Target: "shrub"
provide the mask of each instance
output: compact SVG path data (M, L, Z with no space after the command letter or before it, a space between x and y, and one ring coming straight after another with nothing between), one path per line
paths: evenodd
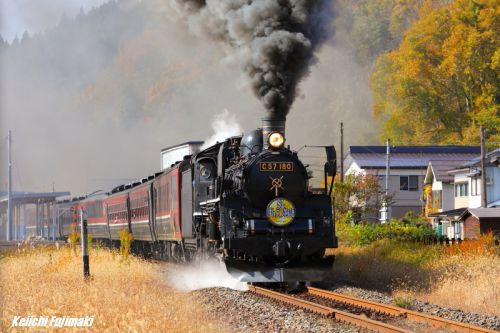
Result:
M444 252L447 254L456 255L491 255L498 254L500 249L498 245L496 245L494 236L492 232L481 235L479 239L473 240L467 240L457 243L451 245L444 248Z
M124 259L128 259L129 253L130 255L131 246L133 239L133 234L128 231L128 229L123 229L119 232L120 242L120 253L123 257Z
M89 254L92 249L92 244L93 238L92 234L87 234L87 247L89 252Z
M68 243L69 243L71 248L73 251L74 255L76 255L76 251L77 245L80 241L81 237L80 233L76 230L76 224L71 224L70 231L68 238Z
M412 309L413 301L413 299L409 297L399 296L398 296L394 298L394 304L399 307L407 309Z
M336 229L338 237L341 241L345 241L352 245L360 246L367 245L377 240L386 239L407 242L424 242L435 237L435 232L431 228L424 224L405 224L403 221L393 220L385 224L362 224L338 223Z

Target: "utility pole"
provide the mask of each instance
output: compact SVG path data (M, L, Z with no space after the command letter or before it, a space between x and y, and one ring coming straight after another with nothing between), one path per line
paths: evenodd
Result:
M486 208L487 206L487 194L486 173L486 167L485 163L486 155L485 140L484 133L484 129L483 125L480 125L480 139L481 159L480 163L481 169L481 207Z
M382 222L383 223L390 221L391 215L390 208L388 204L387 199L389 195L389 189L390 167L390 139L386 139L386 167L385 188L385 196L383 206L384 206Z
M12 172L11 149L11 130L8 130L8 202L7 221L6 240L11 240L12 218L12 183Z
M344 141L343 126L343 122L341 122L340 125L340 168L340 181L343 182L344 182Z

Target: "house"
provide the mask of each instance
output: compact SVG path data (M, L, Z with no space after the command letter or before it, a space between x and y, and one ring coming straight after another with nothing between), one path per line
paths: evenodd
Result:
M458 235L463 237L460 239L474 239L478 238L480 234L491 232L496 236L500 236L500 208L469 208L462 213L459 219L460 226L463 231Z
M481 168L480 157L476 156L475 158L448 171L450 175L454 177L453 181L454 185L454 208L474 208L481 207L482 196L481 189ZM486 191L487 207L500 207L500 148L486 154L486 162L485 166L486 172Z
M468 161L480 155L480 148L475 146L392 146L390 150L389 194L392 195L391 218L400 218L409 211L418 214L422 213L424 201L422 197L424 180L426 176L429 162L448 161ZM381 187L385 189L386 165L386 146L351 146L349 153L345 161L346 169L345 174L359 173L365 175L370 174L378 177ZM376 216L365 216L366 219L380 219L380 213Z
M464 208L457 209L453 209L442 212L432 213L428 215L429 220L430 219L432 226L435 230L437 235L439 238L458 239L464 239L465 235L462 233L463 227L463 223L461 223L460 218L465 212L468 209Z
M441 166L430 161L426 177L426 186L432 186L432 191L428 191L427 196L426 214L438 235L450 239L469 239L477 238L480 233L490 230L498 233L500 229L500 186L500 148L486 154L486 161L485 168L486 172L487 208L480 208L482 200L481 185L481 172L480 157L477 156L463 163L458 163L454 161L443 162ZM450 206L451 197L454 205ZM445 170L447 166L451 166L449 170ZM442 199L441 204L439 200L440 195ZM437 191L441 187L441 192Z
M435 228L437 236L449 239L457 240L472 239L476 239L482 234L489 232L493 232L493 235L500 236L500 208L459 208L443 212L430 214L429 216L434 219L433 225Z
M425 192L423 197L426 202L426 215L433 213L451 210L455 208L455 196L454 179L453 175L449 174L449 171L469 162L468 160L431 160L428 165L424 180L424 186Z

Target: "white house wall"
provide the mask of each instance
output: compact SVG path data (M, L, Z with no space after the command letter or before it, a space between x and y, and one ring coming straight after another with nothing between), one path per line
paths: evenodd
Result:
M479 195L472 195L472 178L468 176L469 172L459 173L455 174L454 180L455 184L467 182L468 184L468 197L454 197L454 208L476 208L481 207L482 188L481 183L481 179L478 179L478 189ZM488 204L495 202L500 200L500 167L486 167L486 174L489 181L487 185L487 198ZM453 196L455 191L453 187Z
M454 182L455 184L462 183L468 183L468 192L469 190L468 196L463 197L459 197L455 196L454 199L454 203L455 201L454 207L455 209L462 208L468 208L469 206L469 199L471 187L470 180L470 178L466 175L470 172L466 171L468 172L459 173L455 174L454 178ZM454 190L454 196L455 194L455 188Z
M443 189L443 185L441 181L436 181L435 178L432 184L432 190L435 191L442 191Z
M345 175L354 174L361 174L366 175L366 171L365 170L360 168L356 162L352 162L349 166L345 173Z

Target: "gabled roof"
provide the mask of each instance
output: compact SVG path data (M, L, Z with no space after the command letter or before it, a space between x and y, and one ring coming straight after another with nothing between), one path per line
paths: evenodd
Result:
M473 215L477 218L496 218L500 219L500 208L470 208L461 214L460 219L461 219L469 215Z
M429 161L451 161L458 160L463 162L471 160L480 154L480 147L470 146L395 146L390 148L390 167L402 169L427 169ZM386 150L386 146L350 146L350 157L361 169L376 169L385 168Z
M468 161L464 160L431 160L428 165L427 174L431 171L436 181L447 182L452 182L455 178L447 172L451 170L464 163ZM428 180L426 174L426 183ZM430 179L429 182L430 184Z

